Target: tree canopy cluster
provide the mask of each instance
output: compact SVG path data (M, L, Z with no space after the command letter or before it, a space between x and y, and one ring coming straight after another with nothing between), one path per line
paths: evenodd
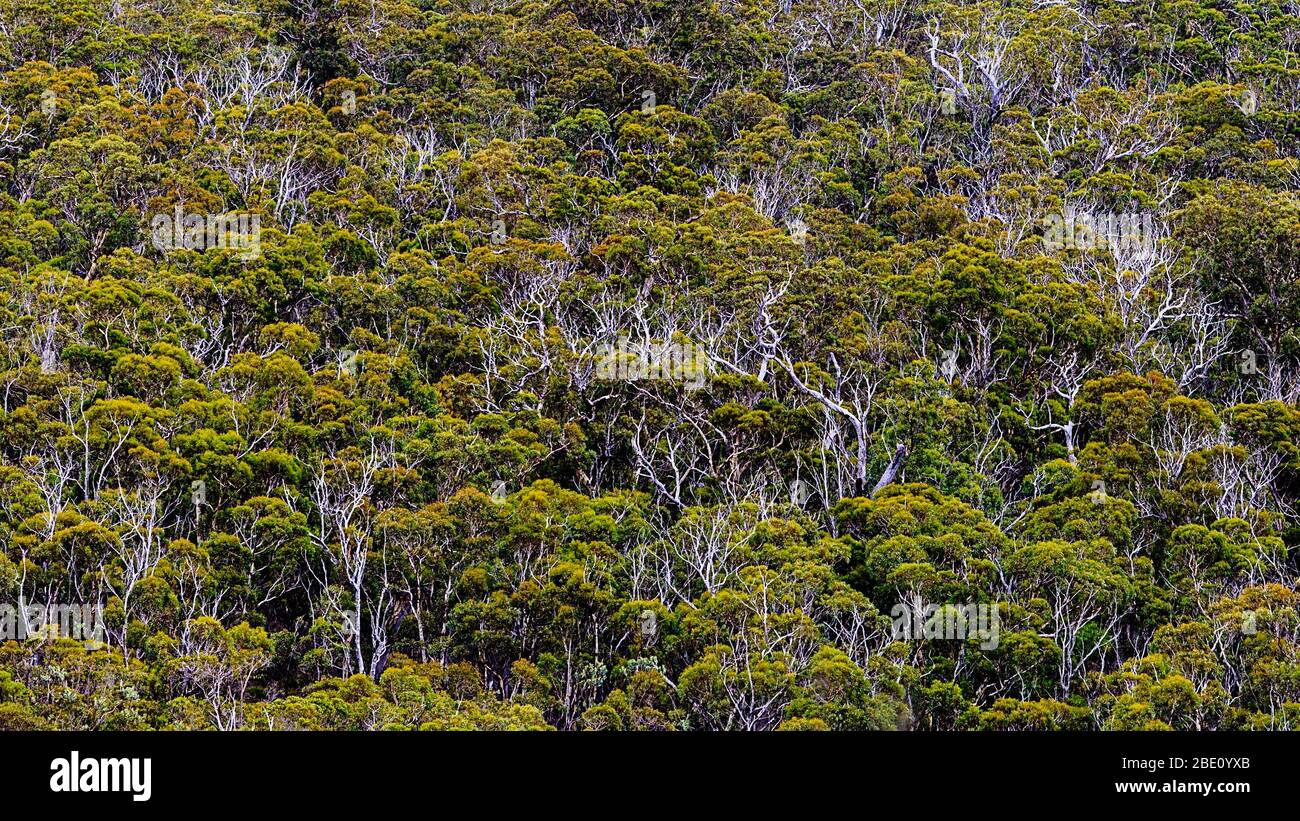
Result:
M0 729L1300 729L1300 606L1296 511L1300 473L1300 6L1283 0L8 0L0 4L0 603L94 603L105 627L96 641L49 633L0 642ZM699 379L610 378L600 359L621 340L669 342L703 354ZM257 251L153 242L157 215L256 215ZM897 635L894 612L976 604L997 608L999 640ZM1142 215L1143 242L1044 244L1045 219L1061 214Z

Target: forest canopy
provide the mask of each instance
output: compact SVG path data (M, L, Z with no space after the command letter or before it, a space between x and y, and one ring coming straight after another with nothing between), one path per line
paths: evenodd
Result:
M1300 528L1300 5L1272 0L4 0L0 5L0 729L1117 730L1300 729Z

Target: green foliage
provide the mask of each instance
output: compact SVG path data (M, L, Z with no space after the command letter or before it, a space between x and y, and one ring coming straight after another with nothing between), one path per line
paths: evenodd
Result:
M314 0L6 0L0 17L0 729L1164 730L1300 729L1300 624L1296 600L1300 442L1300 138L1294 5L1098 1L1076 8L1051 3L924 0L713 2ZM1049 218L1085 212L1148 216L1138 248L1098 243L1096 225L1053 245ZM19 607L85 602L102 614L90 641L51 624L18 631ZM628 378L636 344L692 354L677 370ZM207 227L241 214L250 233Z

